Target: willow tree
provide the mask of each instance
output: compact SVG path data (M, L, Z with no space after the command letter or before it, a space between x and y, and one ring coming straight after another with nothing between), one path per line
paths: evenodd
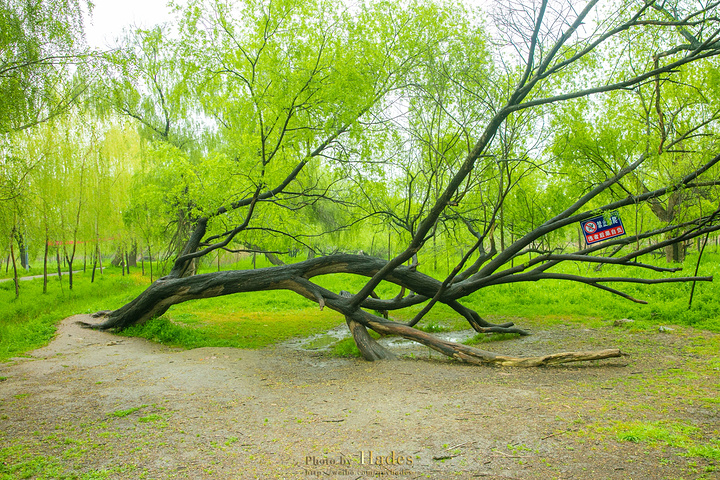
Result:
M77 102L83 90L83 83L76 80L80 77L68 75L70 64L76 72L86 54L83 44L83 8L87 8L87 3L80 0L61 0L50 2L31 2L8 0L0 4L0 79L0 134L24 130L65 112Z
M0 235L6 239L12 237L22 254L27 252L27 244L23 233L27 231L23 208L23 195L27 195L28 177L39 162L22 154L23 132L68 112L78 102L84 89L83 66L87 54L83 40L83 10L89 4L80 0L59 0L50 2L6 0L0 3L0 211ZM23 266L27 267L26 260L22 259Z
M433 306L445 303L478 332L526 332L510 323L495 326L462 304L464 297L494 285L551 279L579 282L638 302L615 285L624 282L644 284L708 279L671 276L677 269L655 267L638 261L643 254L720 229L717 211L661 229L624 236L568 252L545 251L518 265L515 260L544 237L605 212L659 199L679 189L690 188L704 175L715 173L720 154L711 151L675 181L652 190L615 199L606 193L624 178L641 168L653 155L644 152L592 184L576 198L556 203L554 210L499 253L493 240L504 201L521 183L523 158L506 158L501 147L504 127L529 111L527 118L540 119L554 104L613 93L632 95L633 90L659 78L666 79L697 61L720 55L720 35L717 5L629 0L574 2L544 0L533 4L511 3L499 6L498 25L504 39L484 60L494 65L477 69L479 39L486 37L471 14L452 7L424 3L368 5L345 10L339 5L319 2L190 6L184 26L190 56L202 51L202 61L197 63L198 85L207 88L206 108L217 118L229 149L196 169L198 179L193 233L171 271L124 307L107 313L95 329L121 329L163 314L170 306L184 301L250 291L287 289L343 314L364 357L372 360L390 355L369 336L367 330L404 336L464 362L532 365L618 356L618 349L586 353L565 353L525 359L511 358L441 340L414 327ZM405 209L414 218L403 250L388 260L362 255L330 255L266 269L185 276L192 260L229 246L249 230L282 231L283 225L267 225L272 209L300 205L317 195L310 171L340 169L356 155L372 166L388 151L381 129L411 123L396 119L420 107L414 99L441 78L455 91L443 97L442 109L447 115L444 139L453 125L470 139L464 148L435 149L434 154L444 156L437 186L422 189L424 201ZM436 279L422 272L422 264L406 264L427 247L443 217L453 213L473 241L447 277ZM610 263L635 269L667 272L666 278L585 277L555 271L562 262ZM313 280L335 272L368 277L363 287L354 292L332 292ZM392 311L425 304L412 321L403 323L379 317L374 311ZM402 286L401 295L387 299L375 298L374 291L382 281ZM482 187L484 215L472 216L462 209ZM653 46L644 57L625 47L630 38ZM640 240L669 232L676 233L649 247L631 249ZM479 122L468 124L459 113L471 99ZM602 256L606 246L628 246L619 256ZM373 217L388 214L368 200L363 206ZM537 121L530 135L541 135L542 127ZM359 169L372 182L376 171Z

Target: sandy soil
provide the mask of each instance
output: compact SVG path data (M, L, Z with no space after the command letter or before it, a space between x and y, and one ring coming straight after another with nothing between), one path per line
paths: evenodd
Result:
M22 473L55 472L86 478L195 478L230 479L269 478L386 478L617 479L716 478L711 461L677 455L681 449L622 441L607 427L636 419L654 421L672 416L710 432L720 424L720 408L688 405L666 388L647 390L647 379L665 370L689 365L696 358L686 349L687 338L671 334L618 334L612 326L596 330L567 326L548 327L530 337L492 344L487 348L518 355L619 347L633 355L584 365L523 369L470 366L448 361L420 346L402 360L370 363L357 359L341 359L284 345L257 351L211 348L182 351L135 339L82 329L74 323L85 318L80 315L64 320L53 343L32 353L32 359L17 359L0 367L0 441L3 445L3 478L18 478ZM697 387L717 393L717 378L696 378Z

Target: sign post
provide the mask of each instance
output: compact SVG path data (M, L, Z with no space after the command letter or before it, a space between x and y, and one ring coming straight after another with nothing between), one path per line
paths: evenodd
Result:
M580 222L581 226L587 245L591 245L601 241L625 235L625 230L621 220L617 211L613 211L606 215L599 216Z

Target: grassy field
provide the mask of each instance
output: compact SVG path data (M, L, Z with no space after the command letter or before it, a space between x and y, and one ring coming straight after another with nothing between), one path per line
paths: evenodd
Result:
M696 286L692 308L688 307L692 283L676 283L653 285L627 284L616 286L636 298L648 301L646 305L635 303L589 286L571 282L544 281L496 286L484 289L465 299L464 303L486 318L517 318L520 326L524 317L548 323L572 321L589 325L614 319L630 318L634 329L654 328L658 325L685 325L720 332L720 284L716 282L699 282ZM190 302L172 307L167 314L144 325L128 329L124 334L144 337L162 343L189 348L205 346L229 346L241 348L259 348L294 337L318 333L343 323L341 315L328 310L320 311L314 303L288 291L250 293ZM132 274L123 276L117 268L110 267L91 284L89 272L76 274L74 290L68 290L66 274L61 281L56 277L50 278L48 294L42 294L42 279L22 281L20 299L14 299L14 287L12 281L0 283L0 361L44 345L52 338L57 322L74 314L117 308L141 292L150 282L135 268ZM428 332L467 329L467 323L450 309L441 305L428 314L419 326ZM344 275L333 275L318 280L332 291L344 290L357 291L365 279ZM561 271L582 275L617 276L629 271L610 266L597 273L589 266L566 264ZM717 277L720 272L720 254L706 253L700 266L699 275ZM382 284L377 292L383 299L396 295L399 290L395 285ZM697 257L690 254L684 265L685 271L674 275L688 276L693 274ZM390 314L393 319L406 320L412 317L420 307ZM637 276L659 278L668 275L637 269ZM252 268L249 260L222 268ZM354 349L340 346L339 354L353 353ZM207 265L204 272L217 270L216 265ZM268 266L258 258L257 267ZM656 264L665 265L661 258Z
M20 296L16 300L13 281L0 282L0 362L47 344L52 338L55 332L57 323L66 317L80 313L90 313L100 310L118 308L138 294L146 287L149 281L138 274L122 276L119 269L109 268L104 275L97 275L94 283L90 283L90 272L74 274L74 289L69 291L67 275L63 275L62 280L52 276L48 280L48 294L42 294L43 279L24 280L20 284Z

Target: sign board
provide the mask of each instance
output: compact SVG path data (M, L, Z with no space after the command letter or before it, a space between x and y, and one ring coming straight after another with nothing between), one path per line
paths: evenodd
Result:
M621 220L617 211L613 211L606 215L599 216L580 222L583 233L587 244L591 245L601 241L625 235L625 230Z

